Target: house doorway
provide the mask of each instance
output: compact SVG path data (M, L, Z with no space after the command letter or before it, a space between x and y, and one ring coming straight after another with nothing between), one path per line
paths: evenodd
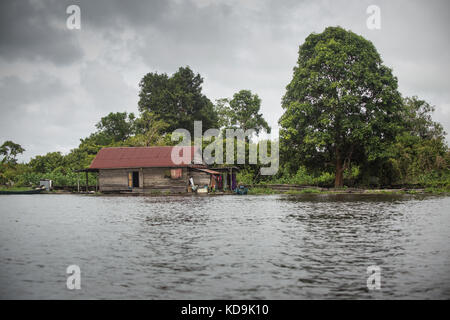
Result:
M139 173L138 171L128 172L128 187L131 188L139 188Z

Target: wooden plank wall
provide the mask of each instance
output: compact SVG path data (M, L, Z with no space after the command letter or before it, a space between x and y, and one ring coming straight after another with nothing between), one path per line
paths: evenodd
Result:
M99 185L100 191L113 191L128 190L128 172L131 170L125 169L104 169L99 171Z
M113 191L126 191L130 190L128 187L128 173L134 171L139 171L139 189L150 192L154 191L171 192L186 192L188 183L187 168L183 168L183 173L181 179L173 179L165 177L165 172L171 168L131 168L127 169L101 169L99 172L99 183L100 191L112 192Z
M99 172L99 185L100 191L106 191L106 192L131 190L128 187L128 173L132 171L139 171L139 186L142 192L150 192L155 191L181 193L187 191L188 179L192 176L195 184L201 186L210 185L210 175L206 173L186 168L183 168L182 177L179 179L173 179L166 177L166 171L170 170L170 168L132 168L128 169L101 169Z
M193 170L189 170L189 177L192 176L194 181L194 184L199 185L197 186L202 187L205 185L210 185L210 175L204 172Z
M143 168L143 174L144 178L143 181L143 185L144 191L150 191L155 190L166 192L172 192L177 193L186 192L188 183L187 178L187 168L183 168L183 173L181 179L172 179L165 176L166 171L170 170L170 168Z

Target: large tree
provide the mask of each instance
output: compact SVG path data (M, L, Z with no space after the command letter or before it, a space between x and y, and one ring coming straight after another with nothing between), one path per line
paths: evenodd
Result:
M410 134L421 138L422 139L438 139L444 143L446 133L440 123L436 122L432 119L432 114L435 110L435 107L424 100L419 99L416 95L412 97L406 97L403 101L404 105L403 116L405 123L404 129Z
M22 154L25 150L22 146L9 140L3 143L0 147L0 155L3 156L1 163L12 164L16 164L17 162L17 158L16 160L17 155Z
M263 129L270 133L271 129L261 113L260 112L261 100L257 94L252 94L251 90L241 90L234 94L232 99L219 99L215 107L219 117L219 124L223 127L231 127L240 128L244 130L250 129L254 129L257 134Z
M361 36L338 27L327 27L323 33L309 35L299 49L299 58L293 77L282 100L282 105L285 111L279 122L281 127L280 134L285 161L295 161L299 164L308 164L314 166L318 164L329 163L335 167L335 187L343 186L343 173L352 162L373 161L383 156L386 148L394 139L402 124L401 120L402 100L397 88L397 80L390 69L383 65L381 57L372 43Z
M436 122L432 118L432 114L435 108L427 102L414 96L405 98L403 114L404 124L402 131L388 150L390 154L389 158L380 163L375 163L375 169L378 173L378 176L383 184L422 184L424 180L423 177L433 175L436 177L446 172L450 169L450 156L448 147L445 140L445 133L441 124Z
M141 115L135 122L136 128L136 135L128 139L126 142L129 146L146 146L163 145L167 140L171 141L164 133L169 125L165 121L158 119L152 112L145 111Z
M214 110L212 102L202 93L202 86L203 80L200 74L196 74L188 67L180 67L178 71L169 77L167 74L149 73L144 76L140 83L140 91L139 95L140 99L138 105L141 112L149 111L162 120L168 124L167 132L171 132L176 129L181 128L188 129L193 135L194 121L202 121L204 130L217 126L217 115Z
M50 152L45 155L41 156L39 155L31 159L28 164L32 168L34 172L45 173L49 173L57 168L65 165L64 156L59 152Z
M127 114L127 112L119 112L115 113L111 112L106 116L101 118L101 120L95 125L99 132L104 133L107 137L111 138L115 142L124 141L135 133L135 124L134 126L135 119L135 115L132 113Z

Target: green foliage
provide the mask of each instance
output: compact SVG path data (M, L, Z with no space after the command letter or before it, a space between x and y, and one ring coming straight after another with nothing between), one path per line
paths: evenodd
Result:
M414 136L406 132L396 137L395 143L389 149L390 157L385 161L384 166L387 172L382 176L387 184L419 184L423 183L422 177L434 172L448 172L450 164L448 152L446 147L442 140L435 138L423 139L418 136Z
M133 113L127 114L127 112L120 112L114 113L110 112L107 116L101 118L101 120L95 125L99 133L103 133L107 137L116 142L123 141L132 136L135 132L135 116Z
M7 185L11 186L15 184L16 176L27 169L27 166L22 164L18 164L16 159L17 155L22 154L25 150L22 146L11 141L5 141L0 147L0 154L3 158L0 164L0 184Z
M137 146L135 147L144 146L167 145L167 143L170 143L170 135L163 135L169 126L165 121L159 119L155 114L148 111L144 111L139 118L135 121L136 131L136 135L128 138L124 143L125 146Z
M448 147L445 142L445 133L441 125L433 121L431 117L434 108L426 102L415 97L404 99L403 110L405 124L402 132L396 136L395 140L386 150L386 158L383 162L369 164L365 170L367 172L376 172L382 185L406 185L429 186L446 186L446 177L450 176L450 153Z
M401 98L397 88L397 80L390 69L383 65L380 56L371 42L351 32L338 27L330 27L320 34L312 34L307 37L304 44L300 46L298 63L294 70L294 76L284 96L282 105L285 111L279 122L281 126L280 134L282 159L287 162L295 169L302 165L318 169L325 169L325 163L334 167L336 177L335 186L341 186L343 182L343 172L353 163L359 164L369 160L375 160L383 157L386 148L392 141L401 127Z
M32 189L28 187L0 187L0 191L27 191Z
M318 194L322 193L322 191L318 189L312 188L304 188L306 189L298 190L289 190L284 193L287 194L294 195L303 194Z
M233 99L218 99L215 108L219 118L219 124L221 128L239 128L245 131L249 129L254 129L257 135L263 129L270 134L271 129L260 112L261 99L256 94L252 94L250 90L242 90L233 95Z
M62 171L57 169L53 171L48 173L31 172L27 172L17 175L16 179L17 181L17 185L23 186L38 185L40 180L47 179L53 180L54 186L70 186L75 187L78 183L78 178L80 183L80 187L83 188L85 184L85 173L78 173L71 171ZM90 186L95 185L96 183L96 176L93 174L88 174L88 182Z
M446 193L450 193L450 185L447 185L443 187L429 187L425 188L425 192L427 193L438 194Z
M11 186L16 184L16 179L17 175L18 175L29 170L27 166L23 164L11 163L3 163L1 164L0 165L0 184L5 185L7 185Z
M34 172L41 173L47 173L52 171L57 168L65 165L65 160L63 155L59 152L50 152L43 156L39 156L39 155L34 158L30 159L29 165Z
M166 132L173 132L175 129L182 128L189 130L193 136L193 130L194 120L202 121L203 129L206 130L217 126L217 114L214 110L212 102L202 93L202 87L203 79L199 74L195 74L189 67L180 67L176 73L169 77L167 74L149 73L144 76L140 83L140 91L139 95L140 99L138 105L141 112L149 111L168 124Z
M12 164L18 163L16 159L17 155L22 154L25 150L22 146L9 140L3 143L0 147L0 156L3 156L1 163L3 164L7 163Z
M309 172L305 166L301 166L295 174L290 174L288 170L281 170L281 176L262 182L269 184L292 184L310 186L328 186L332 185L334 179L334 175L332 173L324 171L315 173Z
M435 107L425 101L420 99L416 96L411 97L406 97L403 101L403 107L402 117L404 120L404 130L414 136L419 137L423 139L429 140L433 139L440 140L445 140L445 133L441 124L432 120L431 114L435 111Z
M227 98L224 98L216 100L216 104L214 105L214 109L217 114L218 118L218 128L231 128L232 126L232 118L233 116L232 111L229 105L229 99Z
M264 194L262 195L277 194L297 195L304 194L318 194L325 193L320 190L321 189L313 188L307 188L299 190L278 191L268 187L255 187L249 189L248 194L255 195L259 195Z
M238 184L249 185L250 185L254 184L255 180L255 173L249 168L245 168L237 173L236 178Z
M252 195L265 194L277 194L278 192L270 188L258 187L254 187L256 188L251 188L248 190L248 194Z

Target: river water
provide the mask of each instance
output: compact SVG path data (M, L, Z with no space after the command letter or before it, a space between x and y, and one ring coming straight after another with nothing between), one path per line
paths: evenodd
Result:
M0 298L7 299L211 299L450 299L450 197L430 196L357 195L185 196L144 197L122 196L45 195L0 196ZM66 268L70 265L78 265L81 271L81 290L68 290ZM379 266L381 290L368 290L368 266Z

